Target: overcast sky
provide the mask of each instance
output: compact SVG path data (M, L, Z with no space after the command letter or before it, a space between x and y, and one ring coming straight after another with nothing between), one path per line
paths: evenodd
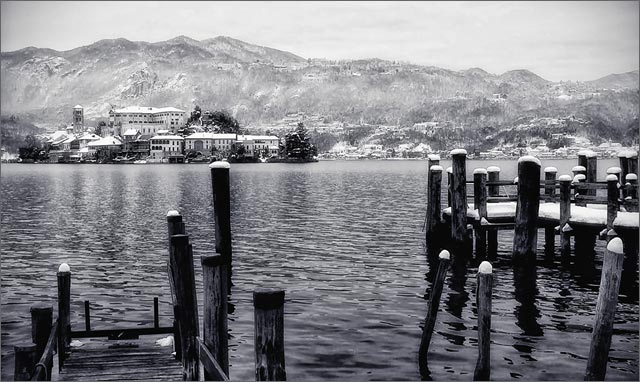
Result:
M331 59L366 58L376 57L442 67L456 70L479 67L496 74L515 69L528 69L549 80L591 80L613 73L620 73L639 69L639 1L508 2L214 2L25 2L1 1L1 51L6 52L30 46L67 50L102 39L123 37L129 40L155 42L185 35L199 40L224 35L251 43L288 51L303 57L323 57Z

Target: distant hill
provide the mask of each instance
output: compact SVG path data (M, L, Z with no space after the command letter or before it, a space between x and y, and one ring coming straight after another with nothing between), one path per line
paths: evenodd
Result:
M522 117L562 117L571 115L588 120L602 121L602 126L615 133L627 127L638 115L638 71L608 76L594 81L558 83L549 81L528 70L514 70L501 74L492 74L478 68L456 71L443 68L377 59L342 60L306 59L291 53L251 44L225 36L198 41L184 35L169 40L153 43L123 39L108 39L66 51L30 47L16 51L1 53L1 107L3 113L13 113L36 123L60 124L70 122L72 106L83 104L87 119L105 117L111 108L133 105L172 106L188 110L199 104L205 110L227 109L244 125L280 120L290 113L316 114L326 121L379 124L407 125L430 120L448 121L455 125L477 128L488 126L498 129L506 128ZM588 134L598 134L596 129Z
M0 145L8 151L6 152L17 153L19 147L24 145L24 137L28 135L44 134L44 130L34 125L15 116L0 116Z

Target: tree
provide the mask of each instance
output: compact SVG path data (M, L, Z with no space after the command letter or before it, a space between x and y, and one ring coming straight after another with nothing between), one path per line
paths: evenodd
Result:
M230 114L227 111L223 110L221 111L215 111L212 113L207 114L207 123L215 126L218 133L239 134L240 132L240 126L237 120Z
M42 160L47 158L47 153L39 139L33 135L27 135L25 138L25 144L19 148L19 158L26 160Z
M102 130L105 126L106 128L106 122L102 121L100 121L97 125L95 129L95 134L101 136Z
M308 132L302 122L298 122L296 131L289 133L285 136L285 158L293 158L301 160L307 160L312 158L317 154L317 150L315 146L311 144L308 136Z

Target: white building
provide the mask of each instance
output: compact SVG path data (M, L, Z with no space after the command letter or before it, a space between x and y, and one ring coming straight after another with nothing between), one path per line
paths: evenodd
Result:
M137 130L143 135L154 135L160 130L169 130L174 133L182 126L184 126L186 121L186 111L171 107L158 108L152 107L130 106L125 108L112 110L109 113L109 121L108 128L103 128L104 134L122 135L121 133L133 129Z
M232 145L237 141L237 134L217 134L206 132L199 132L188 136L185 139L185 150L199 151L205 153L211 152L215 146L216 151L226 151L230 149Z
M112 136L108 136L98 140L94 140L87 143L88 151L90 153L95 153L99 149L106 149L114 151L120 151L122 147L122 142L116 137Z
M238 135L235 143L244 145L245 151L245 156L254 156L266 152L268 156L274 155L278 155L279 138L275 136L251 135Z
M184 147L184 138L176 135L156 135L150 139L150 156L154 159L164 159L173 156L179 156L183 155Z

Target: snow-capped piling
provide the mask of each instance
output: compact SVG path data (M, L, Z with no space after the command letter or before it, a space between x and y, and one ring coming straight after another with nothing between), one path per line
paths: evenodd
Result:
M178 307L178 322L180 334L183 372L183 379L188 380L198 380L199 374L199 347L197 339L199 335L198 322L198 309L195 284L195 279L193 261L193 254L189 240L189 236L182 234L176 234L171 236L170 241L170 266L173 271L175 293Z
M586 161L586 183L595 183L597 180L597 155L594 151L587 152ZM586 195L592 196L596 196L596 189L591 188L586 190Z
M487 181L488 173L486 169L482 168L478 168L473 171L474 183L474 206L478 213L478 219L487 218ZM482 258L486 257L487 241L486 231L480 227L478 227L475 232L475 238L476 258L482 259Z
M451 151L452 163L451 206L451 237L453 247L458 255L462 255L463 250L466 242L467 210L466 181L466 150L462 149L456 149Z
M620 238L613 238L608 243L603 260L602 271L593 329L589 355L586 372L585 380L605 380L608 357L611 344L611 340L614 318L617 304L624 258L623 243Z
M447 207L451 207L452 187L452 177L453 169L450 165L450 167L447 167L445 171L447 172Z
M231 236L230 207L230 182L229 177L230 167L227 162L213 162L209 167L211 170L211 179L213 200L214 212L215 236L215 244L216 252L220 253L227 264L231 264L232 255ZM230 271L228 276L230 277Z
M559 184L560 202L559 225L561 232L560 231L561 252L562 256L566 257L570 255L570 232L565 232L561 229L568 223L571 215L571 187L572 177L568 175L563 175L558 178Z
M285 292L281 289L275 289L257 288L253 293L254 315L254 323L255 333L254 337L255 355L255 371L256 381L282 381L286 380L284 340L284 304Z
M628 198L633 199L637 199L638 195L637 191L638 179L637 175L634 173L629 172L625 177L625 187L626 193L625 197ZM637 207L632 209L637 211Z
M513 244L513 256L515 261L526 260L534 260L536 255L537 235L537 222L539 209L540 191L540 162L537 158L526 156L518 159L518 179L519 179L517 204Z
M440 163L440 155L430 154L428 156L428 168L430 169L432 166L441 164Z
M436 251L439 249L441 241L438 234L441 216L441 195L442 173L442 167L438 165L434 165L429 167L428 182L429 189L428 193L427 208L426 236L427 252L428 256L435 256Z
M429 376L428 361L427 356L439 306L441 296L446 275L450 262L450 255L448 251L442 250L439 256L439 264L437 274L432 286L429 299L427 312L424 325L418 354L419 370L423 379Z
M607 229L609 230L613 229L613 224L617 216L617 212L619 208L619 204L618 201L620 193L618 186L618 178L615 174L611 174L606 177L607 185Z
M491 264L484 260L480 265L478 270L477 279L476 301L478 316L478 356L474 374L474 380L490 380L490 337L492 304L492 291L493 277Z
M229 373L228 344L227 321L227 313L228 309L227 304L228 295L226 270L227 272L227 267L221 255L217 254L212 256L203 257L201 260L203 275L203 304L204 308L203 317L203 338L204 344L217 361L224 372L228 377ZM214 380L215 376L211 375L205 369L205 380Z
M585 166L577 165L579 166L574 166L571 171L573 172L574 177L579 174L582 174L586 176L586 168Z
M500 181L500 167L495 166L491 166L487 168L488 176L488 197L495 197L499 196L499 184L490 184L494 182L496 183ZM489 255L492 256L497 253L498 245L498 230L487 230L487 250Z
M552 203L555 199L556 179L557 172L557 168L553 167L544 167L545 181L545 186L544 190L545 196L545 200ZM545 253L548 255L553 256L555 247L555 231L553 226L545 226Z
M59 268L57 274L58 304L59 334L58 332L58 352L59 364L63 365L70 347L71 337L70 314L70 299L71 277L70 267L66 263L62 263Z
M174 314L173 327L178 327L179 323L179 310L176 287L178 282L171 261L170 256L167 262L167 270ZM171 245L171 239L173 235L185 234L185 225L179 212L175 210L170 210L167 214L168 235L169 249ZM182 341L179 330L177 329L174 340L174 347L177 359L182 359L182 350L181 345Z

